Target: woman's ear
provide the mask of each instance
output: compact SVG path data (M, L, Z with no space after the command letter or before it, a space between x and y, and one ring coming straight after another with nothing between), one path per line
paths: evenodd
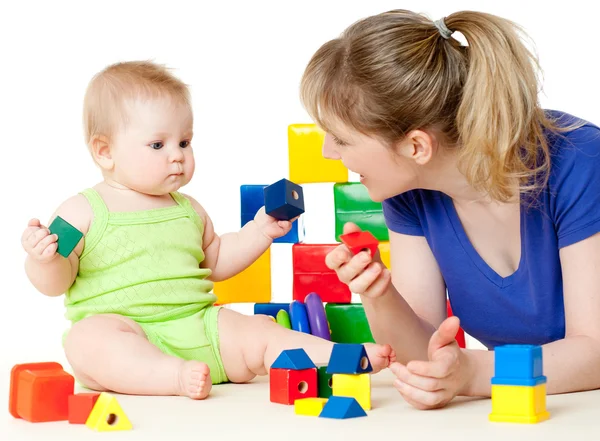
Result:
M114 162L111 151L111 146L109 140L106 136L100 135L94 135L90 141L90 148L94 159L99 166L104 170L109 171L114 168Z
M434 151L437 147L437 141L432 135L425 131L421 130L413 130L407 134L407 135L398 145L399 154L408 159L413 159L417 165L426 165L433 157Z

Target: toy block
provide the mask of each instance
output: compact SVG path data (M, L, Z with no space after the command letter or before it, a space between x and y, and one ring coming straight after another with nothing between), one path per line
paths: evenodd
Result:
M70 424L85 424L101 393L79 393L68 396L68 420Z
M338 419L345 419L357 417L367 416L366 412L362 408L355 398L351 397L331 396L328 400L319 417Z
M333 386L333 396L341 396L354 397L364 410L371 410L371 378L370 374L360 374L356 375L352 374L333 374L332 382Z
M351 292L347 285L341 282L335 272L327 267L325 263L325 258L327 254L336 248L337 244L313 244L297 243L292 246L293 270L293 298L298 301L304 302L307 295L313 292L318 292L323 302L346 303L350 303L351 299Z
M466 348L466 340L464 330L460 327L455 338L460 348ZM453 316L451 305L449 300L447 300L447 316L449 317Z
M272 364L271 369L276 369L305 370L317 367L315 365L307 354L301 347L296 349L291 349L283 350L278 357Z
M318 396L322 398L329 398L333 393L332 385L333 379L333 374L327 372L327 365L321 365L317 367L318 383Z
M546 378L543 374L543 367L542 350L541 346L533 345L506 345L502 346L498 346L494 349L495 365L495 374L491 382L498 385L510 385L535 386L546 382Z
M67 420L69 415L68 406L69 395L74 394L74 377L63 370L62 365L54 362L19 364L14 366L11 371L11 376L9 396L9 411L14 418L21 418L30 422L38 422L61 421Z
M332 160L324 158L322 154L322 150L325 133L314 124L293 124L288 126L289 180L300 184L309 183L342 182L348 182L348 170L340 160Z
M253 220L256 214L264 205L264 189L268 185L241 185L240 188L241 212L241 227ZM299 233L299 222L297 221L292 224L291 230L285 235L274 240L273 243L295 243L299 242L301 237Z
M341 344L337 343L333 346L327 370L328 373L361 374L370 372L373 370L369 359L363 344ZM335 386L335 379L334 381L334 388Z
M362 231L358 232L354 232L340 235L340 240L348 247L353 254L357 254L362 251L367 250L369 251L371 256L374 256L378 248L378 242L376 238L368 231Z
M241 303L268 303L271 299L271 255L269 247L258 259L247 268L241 272L227 280L215 282L213 291L217 298L218 304Z
M311 293L305 297L305 303L308 316L311 334L327 340L331 340L331 337L329 327L323 303L320 297L317 293Z
M276 322L282 326L287 329L292 329L290 318L288 312L285 310L280 310L277 314L276 318Z
M387 240L383 242L379 242L378 246L380 254L380 257L385 267L391 270L391 261L390 244Z
M327 401L327 398L304 398L295 400L294 405L295 414L299 415L312 416L319 416L323 409Z
M380 241L389 241L389 232L385 221L381 202L372 201L364 185L356 182L334 184L335 222L335 234L337 239L343 234L343 227L345 223L352 222L358 225L363 231L369 231Z
M338 343L352 343L356 344L369 343L374 343L374 339L362 304L358 303L349 303L343 304L329 303L325 305L325 309L331 332L331 341Z
M307 312L305 304L301 303L295 300L290 303L290 320L292 329L296 331L311 334L311 330Z
M303 190L301 186L284 178L264 188L265 211L269 215L279 220L290 220L300 215L305 212Z
M86 426L93 430L100 432L119 431L132 430L132 425L130 421L119 404L116 398L108 393L102 392L98 398L86 422Z
M534 386L492 385L491 400L492 398L492 411L489 415L489 420L495 422L529 423L529 424L541 422L549 419L550 415L546 408L546 383Z
M254 308L254 314L257 315L257 314L275 316L275 318L280 310L286 310L289 314L289 303L255 303Z
M58 236L57 245L57 253L64 257L68 257L77 245L83 236L82 232L65 220L57 215L48 228L51 234L55 234Z
M295 400L303 398L316 398L318 385L316 368L301 370L270 368L270 401L276 403L284 404L288 405L293 404Z

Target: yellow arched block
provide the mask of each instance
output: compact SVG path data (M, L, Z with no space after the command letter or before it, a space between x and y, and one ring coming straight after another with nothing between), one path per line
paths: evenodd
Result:
M348 170L340 160L332 160L324 158L322 154L322 149L325 133L314 124L293 124L288 126L289 180L298 184L309 183L340 182L348 182Z
M217 296L217 304L239 303L269 303L271 300L271 257L270 248L253 263L253 264L237 275L223 281L215 282L213 292Z
M334 396L339 396L354 397L364 410L371 410L371 379L370 374L333 374L332 379L332 388Z
M383 242L380 242L378 245L379 250L382 261L387 268L391 270L391 262L390 247L390 243L387 241Z
M529 423L537 423L548 419L550 415L546 408L546 383L534 386L492 385L492 392L491 396L492 404L492 411L489 417L489 421L500 422Z
M100 394L86 422L86 426L96 431L102 432L132 430L132 425L119 404L115 397L107 393L104 392Z
M327 398L303 398L301 399L296 399L294 402L294 406L295 414L299 415L314 416L319 416L325 405L327 401Z

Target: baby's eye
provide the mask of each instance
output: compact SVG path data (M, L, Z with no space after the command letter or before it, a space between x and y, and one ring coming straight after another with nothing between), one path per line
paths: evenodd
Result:
M149 145L152 149L153 149L157 150L162 148L163 147L163 143L161 142L154 142Z
M179 144L179 145L181 148L185 148L189 146L190 145L190 141L186 141L188 140L185 141L181 141Z

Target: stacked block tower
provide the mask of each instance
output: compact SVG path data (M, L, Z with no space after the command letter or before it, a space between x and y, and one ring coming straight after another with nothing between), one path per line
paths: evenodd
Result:
M374 342L362 305L358 303L352 303L352 294L347 286L339 281L336 273L325 266L325 256L340 244L344 223L353 222L376 238L378 247L383 263L390 269L390 252L388 232L384 219L381 203L372 201L364 185L359 182L349 182L349 173L341 161L325 159L321 154L325 133L313 124L293 124L288 127L289 174L287 178L270 185L266 183L241 185L240 189L241 215L241 227L253 219L256 213L264 204L270 190L278 190L278 194L297 194L287 200L287 207L293 209L296 204L302 202L301 184L333 183L333 193L335 217L335 237L326 243L306 243L298 222L294 222L293 227L289 233L273 242L272 248L284 243L292 244L293 279L290 283L290 303L272 303L271 258L271 247L259 259L243 272L227 280L215 283L214 291L218 304L254 303L254 313L272 315L280 324L302 332L313 333L340 343L363 343ZM319 301L313 300L313 311L321 311L318 303L322 302L327 330L323 328L323 320L318 320L318 329L311 329L315 315L311 311L309 294L317 294ZM465 346L462 329L457 338L460 345ZM308 320L297 319L307 314ZM452 311L448 302L448 315ZM308 311L302 310L305 303ZM295 310L297 320L293 319ZM296 213L287 213L291 217Z

